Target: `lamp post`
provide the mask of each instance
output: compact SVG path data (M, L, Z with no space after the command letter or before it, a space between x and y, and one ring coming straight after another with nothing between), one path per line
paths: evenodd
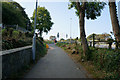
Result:
M118 3L118 15L119 25L120 23L120 0Z
M34 27L34 31L33 42L32 49L33 55L32 59L33 57L33 62L35 62L35 58L36 48L36 36L35 32L36 28L36 23L37 11L37 6L38 0L36 0L36 9L35 14Z
M71 35L72 31L71 30L72 22L72 18L70 18L70 44L71 42L71 37L72 39Z

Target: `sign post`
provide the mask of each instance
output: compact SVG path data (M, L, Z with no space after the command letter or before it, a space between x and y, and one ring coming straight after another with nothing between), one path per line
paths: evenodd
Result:
M58 40L59 42L59 31L57 35Z

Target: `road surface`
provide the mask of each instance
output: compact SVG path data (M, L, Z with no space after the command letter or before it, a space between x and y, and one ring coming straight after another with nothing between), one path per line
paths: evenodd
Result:
M47 55L39 60L37 64L25 75L25 78L88 78L84 75L86 75L82 70L78 69L77 65L73 62L71 58L60 48L54 45L55 44L50 44L49 47L50 45L50 49L48 51Z

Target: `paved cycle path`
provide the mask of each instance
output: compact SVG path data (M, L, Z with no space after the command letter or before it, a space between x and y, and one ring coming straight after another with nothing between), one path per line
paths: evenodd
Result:
M25 77L26 78L86 78L85 74L79 69L78 68L74 62L72 60L62 49L58 47L53 44L48 45L50 46L50 49L49 49L47 54L42 58L41 58L35 66L29 71Z

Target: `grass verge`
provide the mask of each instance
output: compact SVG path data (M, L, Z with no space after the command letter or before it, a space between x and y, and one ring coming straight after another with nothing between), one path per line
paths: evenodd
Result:
M76 45L75 44L59 43L57 45L65 50L68 54L75 62L79 63L86 69L88 73L92 75L92 78L101 79L108 80L113 79L118 80L120 79L119 75L120 77L120 63L119 65L120 61L120 50L112 50L108 49L94 48L90 47L90 52L91 50L90 56L90 60L88 61L82 61L81 56L82 58L82 48L79 44L77 47L77 48L79 52L79 54L74 53L73 55L72 52L73 54L73 49L76 49Z

